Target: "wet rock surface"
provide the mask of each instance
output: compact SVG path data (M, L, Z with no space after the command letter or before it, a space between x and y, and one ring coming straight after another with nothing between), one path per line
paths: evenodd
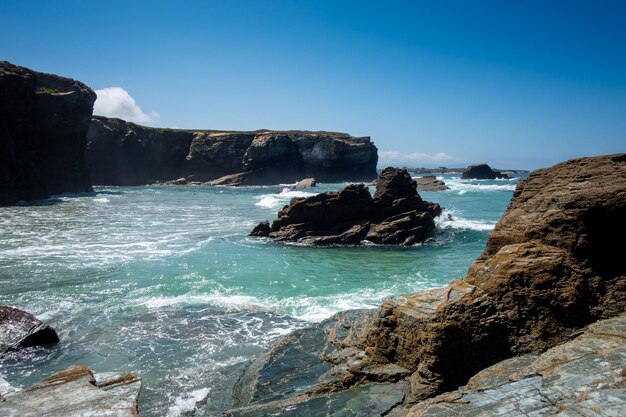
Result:
M137 404L141 386L141 379L136 375L129 373L108 373L94 374L87 366L76 365L59 372L23 390L8 394L0 402L0 415L8 417L88 417L93 416L138 417Z
M303 189L316 187L316 183L317 183L315 178L307 178L297 182L292 188L297 189Z
M439 180L434 176L424 176L415 179L417 187L417 191L445 191L449 188L443 180Z
M77 81L20 67L0 60L0 205L14 204L22 200L27 201L46 198L53 194L93 191L84 156L87 131L91 118L96 95L89 87Z
M469 179L488 180L499 179L497 178L507 179L509 178L507 174L493 169L486 164L469 165L462 173L462 179Z
M86 157L92 173L93 183L100 185L139 185L171 181L184 178L189 182L205 182L211 185L227 185L231 186L293 183L304 178L314 178L323 182L369 180L376 177L377 149L368 137L353 137L347 134L334 132L278 131L227 132L208 130L190 130L151 128L117 119L94 117L87 135Z
M338 192L326 192L307 198L295 198L278 213L278 217L271 225L269 233L262 222L253 232L255 236L267 236L277 241L287 241L317 245L340 244L358 244L364 240L379 244L399 244L410 245L424 241L434 229L434 218L441 213L441 207L437 204L426 202L416 193L416 185L406 170L387 168L381 174L377 182L376 191L373 198L364 184L350 185Z
M29 347L50 345L59 342L58 336L55 330L51 327L42 322L30 313L16 308L5 306L0 306L0 359L9 352L18 350Z

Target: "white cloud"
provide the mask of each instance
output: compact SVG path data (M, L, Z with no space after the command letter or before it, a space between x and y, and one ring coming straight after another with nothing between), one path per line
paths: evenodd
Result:
M114 117L133 122L153 122L161 116L154 111L149 114L144 113L127 91L119 87L110 87L96 90L97 98L94 105L94 115L110 117Z
M458 161L460 158L455 157L445 153L441 152L435 154L421 153L416 152L406 153L395 151L381 151L378 153L379 157L379 163L384 164L414 164L418 163L425 164L429 164Z

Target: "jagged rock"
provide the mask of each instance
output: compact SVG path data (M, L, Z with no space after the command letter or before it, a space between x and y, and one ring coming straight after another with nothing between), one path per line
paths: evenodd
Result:
M314 178L307 178L297 182L293 188L296 189L303 189L316 187L316 179Z
M424 176L415 179L417 187L417 191L442 191L450 189L443 180L439 180L434 176Z
M214 185L261 185L285 183L292 183L302 178L312 177L328 182L343 180L354 181L373 179L376 175L377 149L368 137L358 138L342 133L294 131L278 132L262 130L251 132L229 132L150 128L121 120L95 116L87 134L88 139L86 153L94 184L103 185L140 185L158 182L165 182L184 177L189 181L204 182Z
M6 353L24 348L36 346L43 346L58 343L59 339L55 330L51 327L43 323L30 313L16 308L5 306L0 306L0 358L4 356Z
M96 95L90 88L75 80L38 72L0 60L0 205L13 204L21 200L32 200L46 198L53 194L68 192L92 192L91 183L84 156L86 132L89 125Z
M338 192L328 192L305 198L295 198L278 213L278 218L273 222L268 236L277 241L293 241L301 243L321 245L328 244L357 244L365 239L377 244L399 244L410 245L423 241L435 227L433 218L441 213L440 205L423 201L416 191L415 184L406 170L387 168L381 173L373 199L366 186L362 184L352 184Z
M508 175L499 171L494 170L486 164L469 165L462 173L462 179L498 179L496 178L509 179Z
M141 386L141 379L136 375L129 373L109 373L95 374L85 366L77 365L63 370L24 390L9 394L4 397L4 401L0 401L0 415L8 417L41 417L45 416L82 417L98 416L125 417L138 417L137 402Z
M250 236L263 237L264 237L268 236L271 230L270 226L269 221L262 221L254 228L250 234Z
M571 160L547 169L532 172L529 178L521 181L508 208L488 240L486 250L469 268L467 276L444 287L405 295L385 302L363 326L319 357L331 367L318 380L318 384L290 400L299 401L305 396L315 398L339 391L348 393L356 387L372 383L404 381L407 375L410 388L404 401L405 406L466 385L475 391L470 395L463 392L440 397L412 411L411 416L432 415L495 415L508 409L549 410L549 404L536 402L546 398L561 407L587 411L606 408L621 416L623 401L613 408L613 396L624 398L623 365L626 354L623 340L626 317L591 326L588 334L569 345L553 348L579 335L582 328L593 322L622 314L626 308L626 265L621 261L620 248L611 237L625 235L626 228L626 154ZM580 354L594 349L601 354L587 356L581 361L560 367L559 361L571 353ZM532 363L537 354L551 348L529 371L512 369ZM401 190L405 186L386 179L387 190ZM381 198L380 205L387 208L396 206L391 198ZM342 405L328 411L328 415L344 415ZM407 410L396 407L387 415L402 416ZM610 345L621 348L605 354L599 351ZM471 376L501 361L505 361L470 380ZM493 390L496 382L504 387ZM597 386L607 390L595 393ZM494 376L499 368L505 373ZM622 380L615 380L619 370ZM593 376L588 378L587 367Z
M623 369L626 358L626 316L596 322L582 335L573 340L552 348L541 354L530 354L506 360L484 370L473 376L465 386L453 391L419 403L407 410L406 417L426 417L463 416L482 417L507 415L514 411L516 415L533 416L547 415L622 416L626 414L626 376Z

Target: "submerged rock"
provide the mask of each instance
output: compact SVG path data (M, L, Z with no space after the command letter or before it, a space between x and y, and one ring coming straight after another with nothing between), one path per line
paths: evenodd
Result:
M439 180L434 176L424 176L416 179L415 180L417 187L417 191L444 191L450 189L443 180Z
M338 192L328 192L305 198L295 198L279 212L268 233L266 226L258 225L253 232L255 236L267 236L278 241L292 241L301 243L321 245L326 244L357 244L364 240L380 244L399 244L410 245L422 242L435 227L433 218L441 213L440 205L423 201L416 191L416 186L406 170L387 168L380 175L373 199L366 186L362 184L350 185Z
M96 95L89 87L75 80L38 72L0 60L0 205L13 204L21 200L26 201L47 198L51 195L67 192L92 192L91 182L84 155L86 136Z
M0 401L0 415L8 417L39 417L43 416L86 417L93 416L138 417L137 402L141 386L141 379L136 375L129 373L108 373L94 374L87 366L76 365L59 372L24 390L8 394L4 397L4 401Z
M36 346L43 346L58 343L59 339L55 330L51 327L43 323L30 313L16 308L5 306L0 306L0 358L4 356L6 353L24 348Z
M280 131L225 132L205 130L164 129L147 127L117 119L94 117L87 135L86 157L91 171L94 184L103 185L139 185L176 180L183 177L192 182L207 182L212 185L263 185L295 182L303 178L314 177L321 181L354 181L369 180L376 177L377 149L368 137L353 137L347 134L334 132Z
M469 165L462 173L462 179L499 179L497 178L505 179L509 179L508 175L499 171L493 170L489 165L485 164Z

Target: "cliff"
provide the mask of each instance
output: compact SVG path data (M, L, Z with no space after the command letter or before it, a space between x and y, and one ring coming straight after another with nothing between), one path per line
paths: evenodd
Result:
M45 198L58 193L91 191L91 183L84 159L86 136L96 95L90 88L75 80L38 72L2 61L0 65L0 205L13 204L21 200L31 200Z
M611 353L615 358L594 374L601 380L605 372L621 373L621 382L614 382L614 376L605 377L611 384L602 388L619 388L618 394L624 397L623 342L623 334L612 353L604 352L606 344L599 335L611 333L611 325L597 325L598 334L591 333L579 344L556 351L572 354L571 362L583 354L591 354L576 369L539 362L527 372L553 372L568 378L561 398L554 399L549 389L523 393L519 388L553 384L556 391L561 385L558 381L527 378L525 373L517 374L510 362L495 363L526 354L526 362L536 359L536 354L573 339L590 323L622 315L626 307L626 265L620 258L621 247L612 237L626 234L626 154L570 160L550 168L535 171L519 183L509 206L489 238L485 252L471 265L464 279L453 281L446 287L404 295L384 303L379 309L347 323L330 320L313 330L325 343L298 348L301 339L287 337L281 340L244 375L238 385L254 395L239 395L241 408L224 414L234 416L268 415L278 409L316 410L321 415L347 415L354 405L350 398L386 406L378 415L404 416L413 404L443 393L455 390L485 368L500 369L499 379L487 381L490 390L502 385L504 392L494 391L494 397L474 395L462 390L421 405L409 415L442 415L456 407L470 415L493 415L488 412L478 413L483 405L506 406L497 399L507 397L529 408L533 399L543 399L556 409L583 401L579 390L569 389L577 384L587 392L599 389L591 381L589 364ZM277 363L272 353L280 351L283 358L299 358L297 350L308 353L307 372L286 375L289 364ZM274 386L289 377L289 391L278 396ZM275 395L265 398L254 394L271 390ZM603 406L610 405L609 397L597 397ZM504 386L511 381L524 381L519 385ZM463 396L463 403L452 404ZM622 319L615 325L623 329ZM586 352L576 351L582 346Z
M313 177L322 182L371 180L376 177L377 149L368 137L358 138L346 134L330 132L282 131L227 132L206 130L159 129L147 127L117 119L94 117L87 135L88 139L86 156L94 184L107 185L138 185L175 180L183 177L188 181L206 182L216 180L213 184L234 185L262 185L294 182L303 178Z

